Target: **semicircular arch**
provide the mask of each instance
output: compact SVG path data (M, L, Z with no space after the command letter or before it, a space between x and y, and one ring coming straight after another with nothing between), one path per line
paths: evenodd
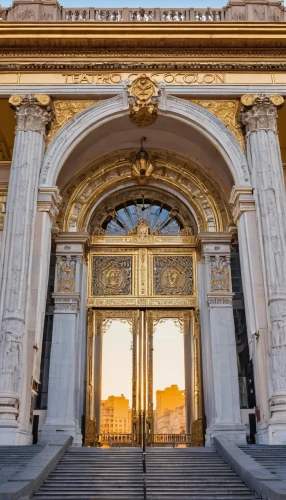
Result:
M99 127L107 122L121 117L129 113L127 100L122 94L118 96L102 101L89 107L77 115L61 128L51 142L46 152L41 169L39 184L45 186L55 186L58 175L72 151L77 147L83 139ZM159 114L163 115L175 120L179 120L196 129L219 150L232 176L234 184L239 186L250 185L250 176L246 158L244 153L236 138L220 120L206 109L194 103L168 95L159 101Z
M152 187L167 192L171 192L187 206L195 218L199 231L226 231L233 220L227 202L223 196L223 190L221 186L203 172L202 166L178 154L174 155L168 151L156 151L149 151L151 155L156 155L155 167L154 172L149 182ZM131 150L123 150L114 154L107 155L94 161L66 186L62 192L63 200L58 220L60 229L64 231L86 231L94 212L103 200L107 200L115 192L120 193L123 189L137 187L136 179L132 178L130 159Z

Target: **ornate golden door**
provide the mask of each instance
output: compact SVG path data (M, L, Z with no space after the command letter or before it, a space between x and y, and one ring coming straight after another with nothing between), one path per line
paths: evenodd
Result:
M129 323L132 337L132 432L121 444L141 445L145 437L149 445L156 443L153 418L153 340L154 326L162 320L171 318L178 322L185 340L186 417L187 422L185 442L190 442L194 445L202 444L202 401L200 355L200 343L197 292L196 240L194 236L173 236L151 235L147 225L141 220L133 235L115 236L98 235L92 237L89 258L87 351L86 424L85 443L91 445L104 440L100 433L101 369L102 336L108 321L115 319Z

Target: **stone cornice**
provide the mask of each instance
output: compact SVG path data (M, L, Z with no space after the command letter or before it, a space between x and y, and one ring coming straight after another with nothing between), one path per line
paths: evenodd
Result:
M37 210L41 212L48 212L49 215L52 221L54 220L58 213L58 208L62 200L61 195L60 197L58 186L54 186L52 187L40 187L38 191Z
M80 48L81 50L99 48L104 40L105 48L124 49L161 48L163 43L165 48L195 48L204 46L213 50L217 48L230 49L238 49L246 46L250 49L268 49L275 48L280 49L286 47L286 28L285 23L278 24L264 23L189 23L179 24L146 23L142 24L124 23L117 24L113 23L80 23L76 24L64 22L50 23L5 23L0 24L0 48L7 49L12 47L16 49L23 48L36 49L69 48L73 49Z
M232 190L229 202L233 206L232 212L235 224L238 221L243 212L250 211L255 211L255 201L253 197L253 187L244 187L234 186Z
M129 71L133 70L140 71L144 70L149 71L202 71L225 71L229 72L234 71L262 71L286 71L286 62L251 62L247 63L239 62L206 62L191 62L181 61L176 63L172 62L131 62L115 62L111 61L97 62L61 62L36 62L2 63L0 66L0 71L30 71L45 70L49 71L54 70L71 70L100 71ZM230 59L233 56L229 54ZM46 55L43 52L43 57Z
M209 293L207 297L208 299L208 304L210 308L215 307L232 307L233 298L235 294L231 292L227 292L219 291L217 292L213 292Z

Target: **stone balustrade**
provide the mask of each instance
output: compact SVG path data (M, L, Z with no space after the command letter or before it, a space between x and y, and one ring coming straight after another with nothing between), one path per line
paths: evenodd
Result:
M149 22L164 22L169 23L198 22L202 23L225 22L282 22L286 21L286 8L284 8L283 3L275 0L266 0L254 2L253 0L245 0L245 2L241 2L237 0L230 0L226 5L219 9L212 9L207 7L201 8L176 8L172 9L160 8L100 8L96 7L64 8L60 6L57 0L52 0L47 3L45 0L38 0L30 3L25 0L15 0L10 8L0 8L0 20L11 22L49 22L54 21L61 22L97 22L101 23L110 22L138 22L142 23Z

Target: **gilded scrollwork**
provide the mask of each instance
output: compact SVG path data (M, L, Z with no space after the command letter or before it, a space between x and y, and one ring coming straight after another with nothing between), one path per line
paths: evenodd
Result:
M132 256L125 256L121 257L117 256L112 257L102 256L93 257L92 272L92 296L99 296L122 295L131 295L132 291Z
M51 124L50 129L46 137L46 145L48 145L60 129L70 120L76 115L88 107L96 103L101 102L98 100L53 100L54 118Z
M240 103L239 100L193 100L191 101L205 108L220 119L229 129L237 139L244 150L245 148L245 141L244 136L239 118Z
M192 256L154 256L153 266L154 272L154 295L192 295L194 291L193 264L193 260Z

